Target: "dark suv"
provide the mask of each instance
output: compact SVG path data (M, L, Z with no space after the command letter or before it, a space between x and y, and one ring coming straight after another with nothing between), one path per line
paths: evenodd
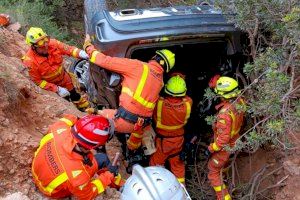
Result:
M220 11L209 5L187 6L161 8L141 9L129 9L113 11L108 11L105 1L101 0L85 0L84 4L85 8L85 18L86 32L92 36L92 41L95 46L107 55L136 59L147 61L154 55L156 50L165 48L170 50L176 54L176 61L174 71L185 73L188 90L188 95L192 97L194 101L194 105L193 109L194 113L199 113L197 105L203 105L202 99L205 89L208 85L209 80L215 73L235 75L243 65L242 47L241 42L244 35L231 24ZM82 77L82 81L87 88L92 101L99 107L116 108L118 104L118 98L120 87L118 84L118 78L113 74L96 66L91 66L88 74L79 66L79 77Z

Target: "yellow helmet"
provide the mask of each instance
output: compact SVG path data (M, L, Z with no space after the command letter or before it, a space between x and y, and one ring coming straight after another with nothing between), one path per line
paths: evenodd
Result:
M26 38L26 43L30 45L33 44L35 44L40 40L48 36L41 28L36 27L32 27L27 31Z
M214 88L215 92L226 99L233 98L233 97L237 97L238 94L240 94L240 90L238 88L238 82L234 79L229 77L223 76L221 76L217 81L216 87Z
M185 80L178 75L171 77L165 85L165 93L166 93L172 96L178 97L185 96L186 94L187 89L186 85Z
M166 66L166 72L168 72L174 67L175 63L175 54L171 52L172 51L165 49L160 50L156 51L156 54L162 57L164 61L162 61L158 64L163 65L165 64Z

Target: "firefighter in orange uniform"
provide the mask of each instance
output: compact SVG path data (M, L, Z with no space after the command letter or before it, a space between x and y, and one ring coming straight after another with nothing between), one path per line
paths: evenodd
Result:
M218 111L216 121L213 126L214 136L214 142L209 145L208 150L211 154L208 164L208 178L217 195L217 200L231 200L231 197L227 190L226 186L222 180L221 173L222 169L227 163L229 159L230 153L224 149L225 146L234 147L236 141L239 137L239 133L244 121L245 105L244 101L241 97L237 97L240 92L238 88L238 82L234 79L229 77L223 76L221 77L217 75L211 79L209 86L213 88L216 94L220 95L222 101L219 105L215 106Z
M81 97L80 93L77 93L73 85L72 80L70 76L64 69L62 65L63 61L63 55L72 56L76 58L89 59L88 55L84 51L72 46L69 46L59 41L49 37L41 28L31 27L28 31L26 35L26 43L31 47L26 54L22 59L24 64L29 70L29 74L32 81L37 85L43 89L50 91L55 92L60 96L64 98L70 97L71 101L80 109L83 109L89 106L88 101Z
M87 36L84 48L90 57L90 61L103 68L118 73L123 77L121 93L119 99L119 109L105 109L98 112L100 114L106 117L114 120L116 132L125 133L131 133L130 137L127 142L128 149L134 150L140 147L144 129L150 127L153 111L157 100L158 100L160 91L163 86L163 73L164 71L168 72L175 65L175 55L170 51L165 49L157 51L155 57L147 63L137 60L107 56L96 50L90 41L88 34Z
M156 141L155 141L157 150L150 158L150 166L159 165L164 165L167 160L169 161L171 170L175 175L180 183L185 183L185 168L184 161L180 159L179 155L183 148L184 140L184 127L188 120L189 119L192 105L192 99L186 95L186 89L187 91L185 80L181 76L177 75L170 78L165 86L165 93L168 95L164 98L160 97L155 108L154 115L155 126L156 134Z
M121 177L117 172L119 167L112 166L106 154L102 153L93 154L89 151L105 144L114 131L112 125L109 120L101 116L88 115L78 120L74 115L66 115L62 119L50 126L47 133L40 142L39 148L36 150L32 165L33 178L36 185L43 194L52 198L63 198L73 195L79 199L84 200L94 199L97 195L102 193L107 186L119 187L122 182ZM99 177L93 178L97 172Z

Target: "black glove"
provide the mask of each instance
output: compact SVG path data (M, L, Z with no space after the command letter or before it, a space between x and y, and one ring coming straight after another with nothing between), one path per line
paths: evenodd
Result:
M204 153L207 158L209 158L211 155L211 153L207 148Z
M118 174L118 168L120 167L116 166L112 166L112 164L110 163L107 168L108 168L109 171L115 175L113 176L117 176Z

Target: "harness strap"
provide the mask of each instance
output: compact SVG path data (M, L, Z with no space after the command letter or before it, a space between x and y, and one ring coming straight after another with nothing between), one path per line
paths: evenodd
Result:
M151 124L152 118L150 117L145 117L134 114L128 111L124 108L120 106L117 110L116 115L115 113L115 118L119 118L120 117L129 122L138 126L145 127Z

